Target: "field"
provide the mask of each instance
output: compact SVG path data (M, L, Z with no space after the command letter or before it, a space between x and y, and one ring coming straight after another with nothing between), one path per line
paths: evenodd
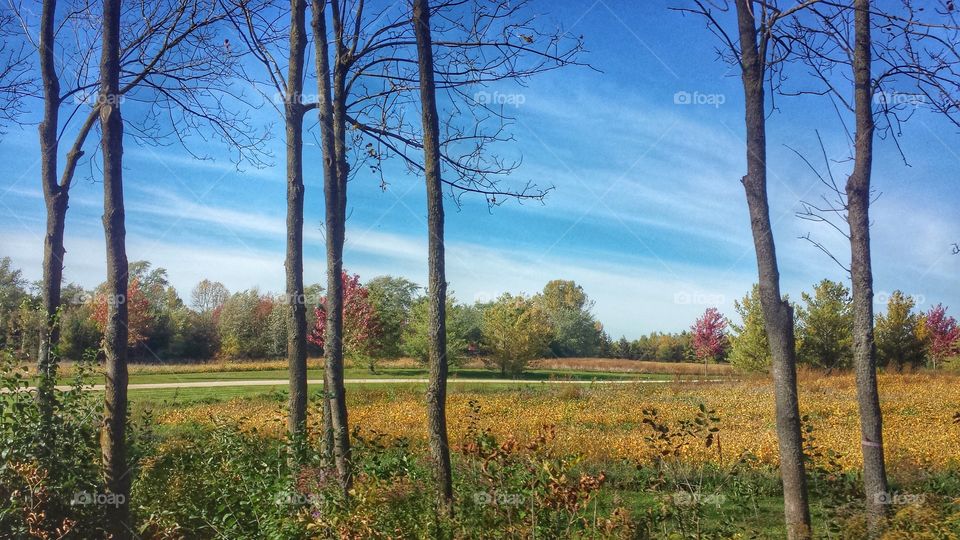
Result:
M783 538L771 381L766 377L733 374L724 366L709 366L705 380L702 365L587 359L541 360L526 375L510 382L476 364L460 367L451 378L448 415L455 480L455 517L435 519L425 425L423 367L406 360L382 363L375 376L359 366L348 369L348 378L380 378L383 384L348 384L347 389L356 479L347 505L320 456L319 385L311 386L311 466L293 471L287 459L284 366L276 361L233 365L133 366L130 384L157 383L174 386L209 381L279 381L267 386L135 388L130 391L134 454L139 464L132 480L139 537L146 538L378 537L385 538L553 538ZM885 538L957 538L960 533L960 446L960 376L922 373L880 375L887 462L892 491L889 532ZM863 534L858 415L852 374L801 371L800 400L805 425L812 508L818 538L856 538ZM82 392L64 398L75 415L86 409L86 437L95 435L100 393ZM36 494L30 499L35 520L44 505L55 504ZM311 378L319 378L320 362L311 360ZM33 471L20 472L26 483Z

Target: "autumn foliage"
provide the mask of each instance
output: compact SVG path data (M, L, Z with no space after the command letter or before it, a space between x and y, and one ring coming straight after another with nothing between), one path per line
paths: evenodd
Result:
M708 308L703 316L699 318L691 328L693 336L693 345L696 356L701 360L714 360L720 358L726 350L728 342L726 334L727 323L725 319L716 308Z
M940 362L956 354L960 348L960 329L955 318L946 314L946 309L942 304L938 304L927 313L925 319L925 324L927 332L929 355L934 367Z
M344 300L343 343L345 354L355 356L372 356L377 350L380 325L375 308L369 297L369 290L360 284L360 277L356 275L349 275L345 270L342 274L342 280ZM327 297L323 297L315 308L316 324L308 336L309 342L322 348L325 343L326 311L325 307Z
M133 279L129 282L127 297L118 301L127 303L128 311L128 348L134 348L146 342L150 334L152 317L150 311L149 300L143 292L138 279ZM112 300L105 293L99 292L94 296L92 317L100 331L104 331L107 322L109 305Z

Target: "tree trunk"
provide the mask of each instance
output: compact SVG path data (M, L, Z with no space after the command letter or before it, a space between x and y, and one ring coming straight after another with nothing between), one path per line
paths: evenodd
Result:
M116 538L128 538L131 534L129 519L130 479L126 453L127 374L128 310L127 302L128 264L125 248L125 222L122 173L123 125L120 109L119 82L120 64L119 60L120 0L105 0L103 16L100 105L100 117L102 137L104 200L103 222L106 242L108 313L104 336L105 362L105 405L101 444L106 493L115 496L119 504L106 506L107 531Z
M882 432L882 420L876 376L876 350L874 338L873 283L869 223L870 193L874 129L871 70L871 26L869 0L856 0L854 61L856 131L854 168L846 187L851 248L851 267L854 321L853 334L853 348L862 441L861 445L864 465L864 483L869 530L872 537L877 537L885 514L885 494L887 489Z
M803 457L801 429L796 378L796 354L794 332L794 317L792 307L782 298L774 238L771 226L767 190L766 161L764 77L763 59L758 49L756 24L751 7L752 0L736 0L741 50L742 78L745 96L745 116L748 172L743 181L749 209L758 265L760 295L772 357L777 428L787 530L789 539L808 539L812 535Z
M54 58L56 0L43 0L40 34L40 63L43 92L43 119L39 127L39 138L41 153L41 179L47 216L46 231L44 243L43 278L41 287L45 324L40 336L37 364L41 379L38 389L38 396L45 424L52 420L52 415L56 369L56 361L51 352L58 342L59 332L57 313L61 300L61 294L64 248L63 241L65 218L68 200L68 191L60 187L57 180L58 156L58 131L60 96L60 86Z
M417 43L422 117L428 228L428 298L428 338L429 382L426 396L427 406L429 441L431 456L434 463L441 511L448 515L453 513L452 479L446 417L446 383L448 368L446 353L446 329L445 320L446 290L444 244L444 217L439 140L439 124L436 101L429 6L428 0L413 0L413 22Z
M288 78L285 109L287 168L287 229L285 271L286 275L286 292L288 307L288 334L287 351L290 389L288 423L289 433L294 450L294 459L299 463L305 458L308 391L307 387L306 342L306 311L303 278L303 226L304 192L302 155L303 147L303 77L306 42L305 18L306 0L291 0L291 21Z
M352 484L349 432L343 375L343 345L342 341L343 317L342 259L345 231L346 185L349 172L347 163L345 92L346 51L339 19L339 4L335 1L331 2L336 48L335 62L332 71L333 85L331 89L331 71L325 15L326 1L313 0L313 29L316 49L319 97L318 103L324 171L325 219L327 269L326 322L324 346L325 362L324 391L330 418L328 429L332 432L333 456L342 489L346 497Z

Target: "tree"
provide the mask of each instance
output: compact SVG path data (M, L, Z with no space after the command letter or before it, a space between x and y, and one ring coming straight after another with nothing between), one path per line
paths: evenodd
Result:
M261 294L257 288L236 292L224 303L217 318L217 328L222 344L220 354L228 358L261 358L268 354L267 345L275 336L268 335L271 328L270 321L271 315L275 310L275 302L271 297Z
M342 378L342 293L339 289L345 231L347 182L360 168L350 165L367 164L380 178L382 187L388 185L382 162L397 157L411 172L426 173L424 123L411 120L408 110L417 108L420 101L420 66L415 49L417 41L411 10L378 9L361 2L313 0L313 29L317 70L319 129L324 162L325 226L327 245L327 304L329 345L326 349L326 387L332 427L336 434L335 455L342 486L349 492L349 434ZM440 123L439 160L444 171L438 171L440 181L455 194L472 193L483 195L491 206L512 198L542 199L546 192L530 182L518 190L501 188L498 183L520 163L508 163L488 151L490 145L510 139L504 127L509 124L502 108L479 102L468 88L499 80L522 80L531 75L572 64L582 47L581 40L561 32L542 32L521 11L526 2L498 0L477 8L456 0L438 0L430 8L445 22L433 30L433 72L439 89L451 106ZM328 36L326 18L328 5L332 30Z
M446 315L447 299L447 286L445 268L443 186L441 177L440 132L437 102L429 0L412 0L413 24L417 47L417 58L423 136L424 168L427 208L428 248L428 319L427 323L429 379L426 395L430 454L435 467L439 506L443 514L453 515L453 489L446 415L447 376L448 372Z
M64 232L70 192L78 164L85 154L86 141L106 107L132 96L140 103L137 117L125 116L129 135L139 143L164 144L174 137L188 153L197 157L196 145L185 142L188 134L204 128L237 151L237 159L260 164L263 139L229 103L236 95L231 86L228 67L236 57L222 46L214 29L223 18L219 2L200 0L163 1L139 0L121 3L119 15L124 30L118 49L123 60L113 104L102 103L94 75L97 71L93 64L103 33L92 4L80 3L77 9L61 9L62 20L58 20L57 0L43 0L38 31L27 15L32 12L15 7L23 41L35 45L38 53L43 115L39 130L41 181L47 217L44 244L42 294L48 325L39 346L38 365L41 372L53 374L57 367L50 353L60 337L55 314L60 304L65 252ZM62 168L59 161L62 142L70 142ZM34 43L33 34L39 34L39 44Z
M344 295L344 327L342 343L347 356L366 362L371 373L375 373L379 342L379 323L375 309L369 297L369 290L361 284L359 275L351 275L344 271L341 276ZM326 332L328 315L325 308L326 302L322 298L320 303L315 309L317 323L308 336L310 342L325 349L331 343Z
M787 535L791 540L811 538L812 534L803 452L796 375L796 357L793 309L780 292L780 276L769 207L766 154L766 85L776 88L783 61L788 57L789 46L782 40L778 25L814 2L797 0L783 9L778 1L734 0L737 32L728 31L716 14L730 8L727 1L716 3L705 0L693 0L693 7L683 10L702 16L724 45L721 56L739 67L744 94L747 174L741 178L747 201L758 266L760 303L763 309L766 332L772 356L775 408Z
M483 314L482 326L484 342L492 355L484 361L499 369L502 375L517 375L523 372L529 362L541 356L546 350L552 337L552 331L547 316L539 306L530 299L521 295L515 296L505 293L487 308Z
M960 347L960 329L955 318L946 314L947 310L941 303L927 311L925 318L925 326L928 338L928 355L933 368L937 368L938 363L956 354Z
M481 312L475 307L456 303L452 296L448 295L446 308L447 360L450 365L459 365L471 348L483 339L480 328ZM426 298L420 298L413 305L410 311L408 323L405 327L402 342L402 353L426 365L429 359L428 352L429 329L428 318L428 302Z
M797 310L798 336L798 355L801 362L830 370L837 368L849 368L852 360L852 346L853 316L849 289L842 284L825 279L813 287L815 292L812 296L804 291L801 297L805 305Z
M0 261L0 321L3 321L4 328L0 328L0 346L8 346L11 338L18 330L14 324L15 314L21 304L28 296L26 289L27 282L22 276L21 269L13 269L11 257L3 257Z
M191 293L191 304L199 313L208 314L224 305L224 304L230 296L229 290L221 283L204 279L195 286Z
M375 309L379 325L380 342L378 348L381 355L385 357L397 357L403 354L402 343L406 328L410 324L412 308L418 301L419 286L405 278L389 276L379 276L369 281L366 286L369 292L369 298Z
M127 288L127 297L120 302L127 304L127 351L134 349L145 343L149 339L154 322L151 312L151 303L143 291L137 278L131 278ZM101 332L105 332L108 325L110 306L115 301L107 294L106 287L102 287L94 296L91 316Z
M231 0L235 5L227 11L229 19L239 34L251 56L259 63L266 76L252 76L240 65L239 75L257 86L263 77L276 96L282 98L282 110L279 103L271 103L284 122L286 149L286 241L285 270L287 318L287 354L289 377L288 432L293 442L294 459L301 460L306 437L307 415L307 321L303 277L303 218L304 196L303 167L303 140L304 120L306 113L317 106L316 102L308 102L304 97L305 57L307 42L306 19L307 0L291 0L287 3L268 0ZM289 12L289 24L284 27L276 14ZM284 76L284 66L276 59L286 57L286 76ZM286 49L281 45L286 37Z
M590 311L593 305L581 287L573 281L554 280L547 283L542 292L535 298L549 318L553 329L553 339L550 345L551 352L557 357L585 357L595 355L600 339L598 325Z
M918 366L923 364L924 356L924 342L918 334L918 328L924 323L921 315L913 312L916 303L913 298L905 295L900 291L895 291L888 301L886 314L877 315L876 324L876 337L879 365L895 367L898 372L906 365Z
M696 320L693 326L691 327L693 346L696 357L704 362L715 361L723 356L728 346L728 342L726 334L727 321L716 308L708 308L702 316Z
M114 538L128 538L132 530L130 520L130 489L131 477L127 460L126 432L127 416L127 374L128 316L128 266L125 241L125 218L123 194L122 160L124 128L120 110L120 22L121 0L104 0L102 47L100 66L100 124L102 139L104 206L103 223L106 241L108 302L104 336L105 368L105 406L101 442L106 493L114 495L119 504L106 506L107 530Z

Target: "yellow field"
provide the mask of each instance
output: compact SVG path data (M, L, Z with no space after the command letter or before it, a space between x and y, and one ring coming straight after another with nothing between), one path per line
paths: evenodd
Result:
M521 442L536 435L543 425L556 425L556 444L559 451L580 454L591 461L624 458L644 460L651 456L643 438L651 429L642 423L642 409L656 407L662 419L692 418L700 402L717 411L721 419L720 448L690 448L685 458L693 461L708 460L730 463L743 452L751 452L764 462L777 463L777 447L773 419L772 384L766 378L705 385L688 384L612 386L574 386L516 389L453 391L449 397L448 408L452 444L463 442L472 400L481 405L480 424L502 439L513 435ZM952 418L960 409L960 377L949 375L880 375L888 468L895 477L908 477L921 470L960 465L960 427ZM800 378L801 413L810 417L818 447L841 453L840 464L858 468L860 459L858 418L852 374L823 376L807 372ZM367 432L372 430L424 443L426 438L423 394L411 389L347 389L350 394L350 423ZM160 422L205 421L215 418L232 420L277 435L284 427L283 411L275 401L235 401L170 411L160 416Z

